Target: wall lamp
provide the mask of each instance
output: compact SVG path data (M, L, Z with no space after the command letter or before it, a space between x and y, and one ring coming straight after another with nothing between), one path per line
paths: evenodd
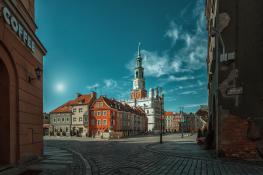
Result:
M38 80L42 79L41 78L41 77L43 70L38 66L39 67L35 68L35 73L36 77L32 77L30 74L28 77L28 82L31 83L32 81L37 79Z

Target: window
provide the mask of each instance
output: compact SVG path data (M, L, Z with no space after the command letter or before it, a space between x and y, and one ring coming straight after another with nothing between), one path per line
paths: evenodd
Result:
M73 113L77 112L76 111L76 108L73 108Z
M88 117L86 117L84 118L85 122L88 122Z
M149 114L149 110L147 110L147 114Z
M58 118L57 121L60 122L60 118Z
M103 102L97 102L96 105L96 107L100 108L98 107L103 107Z
M81 113L83 111L82 108L79 108L79 113Z
M99 111L97 111L97 116L100 116L101 114L101 112Z
M73 121L76 122L76 118L74 116Z
M82 120L82 117L79 117L79 122L83 121Z
M105 118L103 121L103 125L107 125L107 120Z
M107 115L107 111L103 111L103 116L106 116Z
M97 120L97 124L100 125L101 124L101 120Z
M54 123L56 123L56 118L54 118Z
M68 116L66 119L67 123L69 120Z

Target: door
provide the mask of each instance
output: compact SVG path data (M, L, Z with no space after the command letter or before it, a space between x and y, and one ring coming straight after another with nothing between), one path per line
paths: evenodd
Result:
M0 165L2 165L10 163L10 100L9 96L10 96L9 92L10 85L8 72L6 67L0 58L0 156Z

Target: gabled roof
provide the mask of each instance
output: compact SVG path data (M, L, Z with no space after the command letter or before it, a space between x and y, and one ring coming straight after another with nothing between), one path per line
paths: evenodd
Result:
M70 113L72 109L71 103L72 105L74 101L75 100L71 100L69 101L55 109L56 110L54 110L49 113Z
M137 107L133 108L126 103L123 103L118 101L114 99L110 99L104 96L99 96L101 97L96 100L97 101L104 101L108 107L109 106L111 108L115 109L119 111L123 111L128 112L135 113L139 115L145 115L145 113L143 109L139 107ZM96 103L95 101L94 104Z
M80 105L91 105L91 104L96 97L96 93L95 92L91 92L93 93L83 95L79 95L76 99L72 100L71 100L60 106L54 110L49 113L70 113L72 110L72 106L78 105L82 104Z
M165 112L166 113L163 115L167 116L171 116L175 114L172 112Z

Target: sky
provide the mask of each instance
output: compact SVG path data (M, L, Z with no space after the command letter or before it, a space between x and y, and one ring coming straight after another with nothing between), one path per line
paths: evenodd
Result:
M195 112L200 106L207 103L207 72L206 68L207 42L206 24L204 13L204 0L88 0L65 0L61 1L47 0L43 1L36 1L36 23L38 27L37 35L45 46L48 52L44 59L44 111L49 112L67 101L76 97L76 93L85 94L95 90L98 95L104 95L108 97L123 100L129 99L132 85L134 66L138 43L141 42L143 62L146 84L146 89L158 87L162 87L165 95L165 111L179 111L180 107L184 107L184 111Z

